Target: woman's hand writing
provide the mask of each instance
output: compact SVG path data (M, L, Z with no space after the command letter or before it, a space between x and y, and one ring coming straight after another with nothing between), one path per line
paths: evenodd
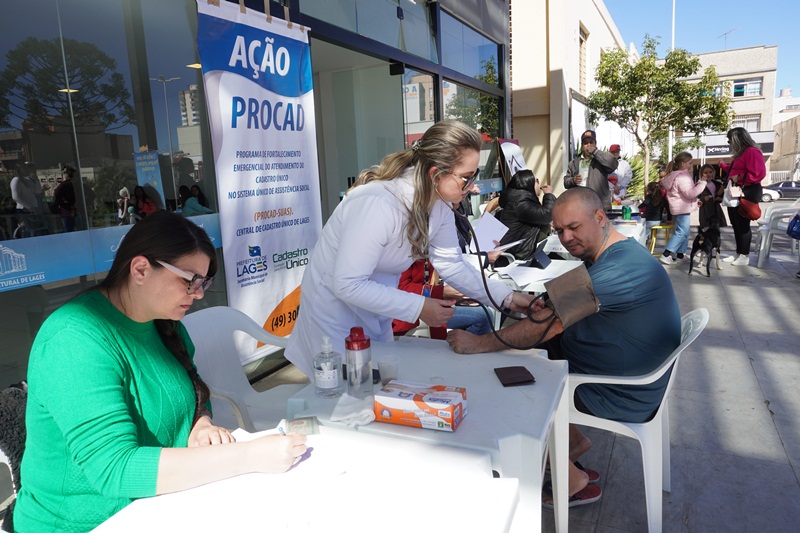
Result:
M210 418L206 416L202 416L197 421L191 431L188 439L187 446L192 447L223 444L235 442L234 438L228 430L214 425Z
M259 438L245 443L248 447L248 457L253 467L253 471L265 473L281 473L286 471L299 461L307 451L306 436L298 433L288 433L284 435L271 435Z
M455 311L453 306L456 302L453 300L442 300L430 298L426 298L421 312L419 318L430 326L436 327L443 326L453 315Z

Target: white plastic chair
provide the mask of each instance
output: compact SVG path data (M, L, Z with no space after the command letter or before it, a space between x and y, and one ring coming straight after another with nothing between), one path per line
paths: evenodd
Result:
M758 221L759 225L759 246L757 267L762 269L768 258L773 242L775 236L786 236L786 232L789 221L793 218L796 213L800 213L800 199L788 207L770 207L764 214L763 218ZM794 239L790 239L790 251L794 255L796 247L800 252L800 241Z
M204 309L188 315L182 320L196 348L194 359L200 375L211 390L215 425L230 428L240 427L251 432L275 427L286 414L286 402L289 397L301 389L305 384L294 385L290 384L279 385L264 392L257 392L251 386L244 371L234 339L234 331L241 331L261 342L272 346L285 347L288 340L269 333L241 311L229 307L219 306ZM228 405L214 400L225 400Z
M706 326L709 319L708 311L703 307L692 311L683 316L681 322L681 343L657 369L643 376L613 376L569 374L570 423L599 428L637 439L641 446L648 519L648 528L651 533L662 532L662 496L659 487L663 490L669 492L671 487L670 466L670 443L668 397L675 378L680 354L696 339ZM578 411L574 404L575 388L586 383L625 385L645 385L655 381L672 369L662 402L652 419L643 423L627 423L600 418Z

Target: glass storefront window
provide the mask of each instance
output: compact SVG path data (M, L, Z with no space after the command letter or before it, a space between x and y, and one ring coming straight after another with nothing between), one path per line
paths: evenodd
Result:
M438 61L433 33L431 29L430 9L426 2L410 0L301 0L300 9L302 13L366 37L434 62Z
M0 388L25 378L28 355L33 339L45 318L59 306L102 279L134 215L127 209L136 203L119 195L124 188L132 198L140 185L160 208L175 209L178 185L198 186L212 209L216 210L216 180L211 162L210 143L200 71L186 66L196 63L196 15L193 3L152 0L43 0L35 3L13 2L3 6L4 27L0 37L0 326L3 330L4 348L0 353ZM221 278L195 307L226 304L225 282ZM216 213L195 219L213 235L219 232ZM76 169L68 188L64 166Z
M446 13L442 11L441 22L441 34L442 64L446 67L495 86L499 87L498 68L499 46L495 43Z
M434 83L432 75L414 70L407 69L403 76L403 104L405 135L405 147L409 148L414 141L420 138L427 129L434 124L436 120L434 100Z
M455 119L459 120L483 133L488 134L491 138L500 136L501 115L500 98L482 92L472 88L467 87L445 80L444 85L444 112L445 118Z

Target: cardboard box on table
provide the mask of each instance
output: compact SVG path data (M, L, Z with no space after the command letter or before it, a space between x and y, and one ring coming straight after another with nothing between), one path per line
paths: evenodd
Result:
M467 388L444 385L434 385L404 381L392 380L374 394L374 410L376 421L451 432L455 431L467 413Z

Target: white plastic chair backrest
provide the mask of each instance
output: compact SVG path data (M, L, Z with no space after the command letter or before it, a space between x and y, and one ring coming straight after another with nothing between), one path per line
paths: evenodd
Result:
M182 320L195 346L194 360L200 375L212 391L233 396L237 396L249 404L248 397L252 399L258 394L250 385L240 359L234 338L234 331L241 331L263 343L275 346L285 347L289 339L279 337L267 332L248 316L240 311L229 307L218 306L204 309L188 315Z
M678 357L700 334L705 328L709 319L709 314L706 308L700 308L692 311L683 316L681 320L681 341L679 345L665 362L660 367L649 375L656 376L651 380L654 381L670 368L672 369L663 398L667 400L677 372ZM657 411L660 412L665 404L663 399Z

